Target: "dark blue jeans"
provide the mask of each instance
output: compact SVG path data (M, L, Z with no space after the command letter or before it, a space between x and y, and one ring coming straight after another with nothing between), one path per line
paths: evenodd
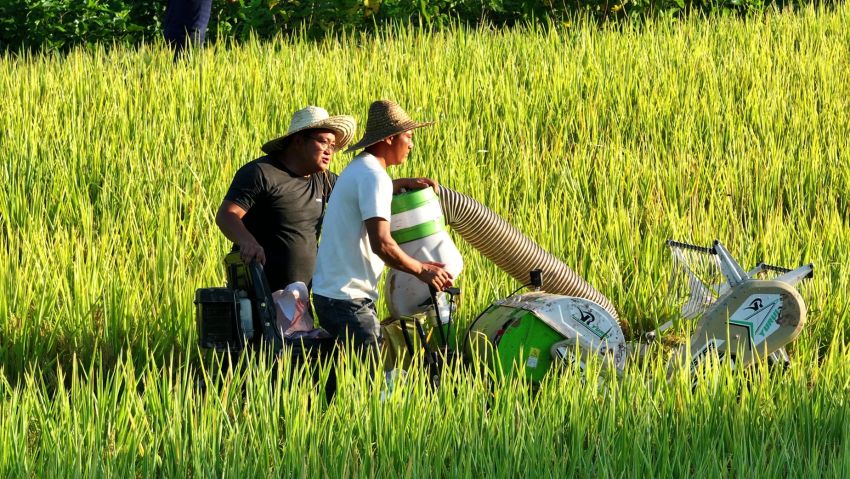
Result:
M366 359L370 355L376 362L380 356L381 332L374 302L370 299L363 299L341 300L329 298L313 294L313 305L321 326L340 341L350 341L355 349Z
M166 40L175 50L176 56L186 47L189 42L199 47L203 44L211 12L212 0L169 0L164 21L164 36Z

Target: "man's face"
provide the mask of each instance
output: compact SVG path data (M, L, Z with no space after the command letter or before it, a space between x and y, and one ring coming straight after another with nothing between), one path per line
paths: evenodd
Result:
M335 135L332 131L326 130L311 130L304 133L301 138L302 142L302 150L303 156L310 168L315 167L315 172L328 170L333 154L336 150L336 140Z
M390 164L395 165L401 165L406 159L413 147L413 131L410 130L392 137L391 149L392 153L392 160L387 162Z

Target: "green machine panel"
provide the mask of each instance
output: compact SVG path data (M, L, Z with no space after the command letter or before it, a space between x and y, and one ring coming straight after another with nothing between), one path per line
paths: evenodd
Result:
M541 381L552 365L551 347L557 342L562 341L564 337L538 317L534 312L514 307L493 305L488 308L472 326L469 332L469 340L465 353L472 361L485 363L500 375L525 374L527 378L534 382Z

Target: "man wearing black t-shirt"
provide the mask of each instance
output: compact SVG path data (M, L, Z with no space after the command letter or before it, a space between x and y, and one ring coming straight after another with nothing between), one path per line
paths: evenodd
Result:
M336 180L336 175L327 171L333 153L350 141L356 128L355 120L348 115L331 116L322 108L309 106L294 114L286 134L263 145L262 150L267 154L247 164L238 170L216 216L216 223L227 238L240 248L242 258L246 263L255 260L265 265L264 269L272 290L284 289L288 284L298 281L310 284L314 267L322 216L331 190Z
M239 247L242 259L247 263L254 260L262 263L272 291L284 288L293 282L300 281L310 286L316 259L318 237L321 230L324 208L338 176L327 170L333 154L349 143L356 129L356 121L349 115L331 116L322 108L309 106L294 114L286 134L263 145L262 150L267 154L247 164L238 170L216 216L216 223L227 238ZM393 180L394 191L438 186L435 182L426 178L403 178Z

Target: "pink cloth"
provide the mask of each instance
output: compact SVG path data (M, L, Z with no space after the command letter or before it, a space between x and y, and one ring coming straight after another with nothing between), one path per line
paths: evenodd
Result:
M276 311L276 325L284 336L290 336L298 332L304 332L314 330L314 322L309 310L309 293L306 286L303 282L296 282L287 286L286 289L275 291L272 295Z

